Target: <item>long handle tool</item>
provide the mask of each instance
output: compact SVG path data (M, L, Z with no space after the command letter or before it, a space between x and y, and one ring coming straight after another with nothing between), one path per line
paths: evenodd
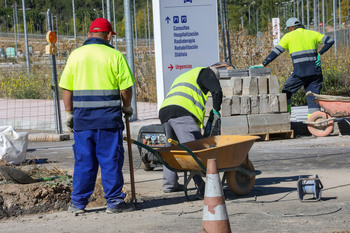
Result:
M128 152L129 160L130 180L131 185L131 189L132 197L131 202L135 204L136 202L137 204L135 189L134 171L133 166L133 160L131 144L132 144L130 134L130 129L129 118L125 118L126 129L127 135Z

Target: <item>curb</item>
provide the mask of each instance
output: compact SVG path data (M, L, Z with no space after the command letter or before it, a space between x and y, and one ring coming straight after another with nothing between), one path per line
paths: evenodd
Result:
M41 133L37 133L33 134L29 133L28 137L28 141L31 142L57 142L61 141L70 140L70 134L53 134Z

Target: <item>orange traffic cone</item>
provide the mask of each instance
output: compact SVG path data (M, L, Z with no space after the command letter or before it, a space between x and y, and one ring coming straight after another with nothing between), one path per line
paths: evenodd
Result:
M216 159L208 159L207 164L206 184L205 189L204 205L203 212L202 233L231 233L230 225L226 208L224 196L216 161Z

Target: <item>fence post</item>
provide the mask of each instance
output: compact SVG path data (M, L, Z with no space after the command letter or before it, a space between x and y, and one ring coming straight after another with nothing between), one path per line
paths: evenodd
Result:
M56 134L62 134L62 129L61 114L59 98L58 84L57 77L56 62L55 55L51 55L52 78L52 84L53 96L55 108L54 107L55 116L56 130ZM53 29L51 13L50 9L48 9L47 14L48 23L49 31L52 31Z

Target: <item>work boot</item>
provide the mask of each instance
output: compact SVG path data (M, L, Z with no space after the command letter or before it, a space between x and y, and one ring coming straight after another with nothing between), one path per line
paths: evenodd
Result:
M179 184L174 187L172 188L163 189L164 194L165 193L169 193L176 192L184 191L184 185Z
M132 203L128 203L123 202L119 203L116 207L107 207L106 212L106 213L111 214L116 213L129 212L135 210L135 208L133 204Z
M76 215L79 214L85 213L85 209L80 209L76 207L71 203L68 208L68 212L76 214Z

